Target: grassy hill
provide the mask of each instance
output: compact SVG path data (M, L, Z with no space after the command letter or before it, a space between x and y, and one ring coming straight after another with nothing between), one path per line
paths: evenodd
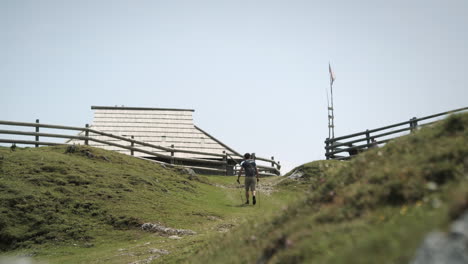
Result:
M277 192L269 199L258 198L262 205L246 207L241 205L241 191L235 181L235 177L215 176L192 176L183 170L167 167L148 161L121 154L79 145L71 154L66 146L35 148L17 148L14 152L10 148L0 147L0 248L2 256L31 256L35 259L55 263L129 263L137 261L177 262L188 258L205 245L212 238L234 229L255 216L268 215L277 208L301 195L295 191ZM140 227L144 223L157 223L168 228L192 230L198 234L170 238L172 233L158 233L142 231Z
M151 162L103 150L80 146L72 153L67 153L67 146L16 149L0 148L0 242L1 256L31 256L36 260L51 263L354 263L408 263L425 235L433 229L443 229L464 210L468 208L468 129L468 114L453 116L437 124L391 142L384 147L367 151L349 162L331 161L317 161L298 167L294 171L303 174L301 178L274 177L261 180L257 206L245 206L241 205L242 191L235 182L235 177L213 176L192 176L180 169L166 168ZM193 230L197 234L173 236L169 233L144 231L140 228L143 223L158 223L166 227Z
M295 169L306 174L298 183L309 185L309 191L304 198L285 207L273 217L264 218L211 243L204 251L198 253L195 263L374 263L408 263L426 234L435 229L444 230L450 222L468 208L468 114L450 117L434 126L428 127L417 132L388 143L385 147L371 150L358 156L350 162L318 161L307 164ZM280 183L279 189L296 183L291 180Z

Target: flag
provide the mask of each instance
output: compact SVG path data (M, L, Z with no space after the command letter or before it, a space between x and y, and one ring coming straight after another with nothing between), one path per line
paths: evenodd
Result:
M329 70L330 78L330 82L332 85L335 80L335 76L331 68L330 62L329 64Z

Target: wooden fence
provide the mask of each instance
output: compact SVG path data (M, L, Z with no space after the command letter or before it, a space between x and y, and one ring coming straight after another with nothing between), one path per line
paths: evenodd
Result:
M34 127L36 131L25 131L0 129L0 134L23 136L33 136L35 140L23 140L12 138L0 138L0 143L5 143L41 146L62 145L67 143L50 142L41 140L42 137L50 138L69 139L73 139L83 141L84 145L88 145L90 141L116 147L123 149L130 150L130 155L134 155L134 151L146 154L150 158L169 161L166 163L175 166L187 167L199 171L210 173L232 175L236 172L236 168L243 157L235 155L230 155L225 152L223 154L194 151L167 147L151 144L125 137L111 134L89 128L88 124L84 127L78 127L43 124L37 119L35 123L4 121L0 120L0 125L19 127ZM267 162L268 166L257 164L262 176L280 175L280 163L274 160L274 158L269 159L257 157L256 160ZM57 129L71 131L79 131L76 135L72 135L40 132L40 128ZM128 143L128 145L124 145L97 139L90 136L90 134L94 134L120 140ZM202 155L212 157L209 159L177 157L173 154L177 152ZM150 151L139 148L137 146L144 146L164 151L163 153ZM184 163L193 164L197 164L196 166L184 165ZM80 132L84 132L84 136L79 135Z
M346 160L359 153L366 150L386 143L391 140L404 134L408 131L412 132L419 127L429 125L437 122L439 117L446 116L450 114L463 112L468 110L468 107L466 107L457 109L420 118L413 117L408 121L402 122L379 128L368 130L370 129L361 132L334 138L327 138L325 141L325 152L326 159L331 159Z

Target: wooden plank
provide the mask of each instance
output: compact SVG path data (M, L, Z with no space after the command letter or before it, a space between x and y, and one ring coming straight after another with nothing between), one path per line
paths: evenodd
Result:
M93 138L89 138L90 141L98 142L104 144L112 145L118 147L129 150L133 150L135 152L140 152L148 154L154 156L162 158L171 159L171 157L167 155L162 154L149 151L146 151L142 149L129 146L126 146L114 143L103 141L97 140ZM210 164L215 164L222 165L226 162L207 160L196 159L186 158L175 158L178 160L185 161L198 162Z
M142 159L156 163L161 164L165 166L175 167L184 168L197 169L214 172L219 173L224 173L225 171L226 170L214 168L208 167L191 166L172 164L163 162L145 158L140 158Z
M372 144L367 144L352 146L354 147L344 148L335 151L329 152L328 155L331 156L338 153L345 152L346 152L353 149L363 150L367 150L373 144L371 143ZM391 140L393 139L393 138L391 139L381 140L376 143L381 144L382 144L386 143Z
M261 166L257 164L257 166L260 172L260 170L266 171L270 171L273 172L278 175L280 174L280 171L273 167Z
M147 146L152 148L161 149L170 152L170 151L186 153L202 155L203 156L208 156L223 157L225 154L185 150L166 148L133 140L110 134L100 132L93 129L88 129L89 133L90 132L107 136L111 138L116 138L120 139L125 142L131 144L132 140L136 144ZM97 139L91 137L87 139L90 141L125 149L143 153L153 155L159 157L168 158L169 156L154 152L131 147L116 143ZM37 135L47 137L68 138L78 140L86 140L86 137L82 136L76 136L56 134L45 133L29 132L19 131L3 130L5 133L10 132L7 134L32 135ZM214 164L225 164L223 163L203 160L197 159L183 158L179 158L180 160L202 162ZM63 143L40 142L36 144L43 145L59 145ZM29 142L31 141L17 140L8 140L6 138L4 143L25 142ZM59 126L47 125L47 127L58 127L63 128L63 126ZM32 123L33 125L37 125L36 123ZM20 143L23 144L30 144L28 143Z
M240 155L241 154L232 149L222 142L211 135L207 133L207 132L196 126L193 126L202 133L204 134L215 141L228 150L238 155Z
M17 122L0 120L0 124L3 125L17 126L36 127L50 128L54 129L73 130L83 131L86 129L81 127L61 126L47 124L37 123Z
M218 140L198 128L194 127L189 130L191 135L195 133L199 134L200 138L193 137L195 142L191 143L186 142L181 144L189 146L182 146L189 149L183 149L177 148L173 149L152 144L148 144L144 142L136 140L132 140L116 134L103 132L96 130L96 126L91 129L79 127L61 126L46 124L41 124L21 122L0 121L0 124L22 126L39 127L81 131L77 136L58 134L20 131L12 132L15 130L2 130L6 133L13 134L42 136L47 137L64 138L71 139L73 143L88 139L91 143L91 145L97 145L100 143L106 147L121 148L123 153L126 150L139 152L164 158L168 158L168 155L164 155L161 151L198 155L200 156L223 157L224 153L216 153L190 150L190 148L206 150L207 151L223 151L226 147L228 151L234 153L234 152ZM181 160L186 161L207 163L216 164L226 164L222 162L203 159L196 159L175 157ZM109 138L107 140L103 140L103 138L86 137L82 135L84 131ZM153 151L149 151L129 146L127 146L133 144L137 144L151 148L154 148ZM178 135L185 133L182 127L177 127L173 130L180 133ZM21 140L9 140L4 143L14 142L18 142ZM268 159L259 158L257 159L272 162ZM158 153L155 153L154 149L162 150ZM199 140L201 147L196 146L198 140ZM216 144L223 146L219 148L215 148ZM49 144L52 142L41 142L44 143ZM62 143L51 143L55 145ZM20 141L23 142L30 142L28 141ZM171 143L171 141L165 143Z
M373 135L370 136L370 138L374 138L377 139L377 138L390 135L407 131L408 131L412 128L407 127L409 128L406 128L395 130L385 133ZM357 143L358 142L367 141L366 137L361 139L359 139L346 142L341 142L338 144L334 144L333 146L329 146L328 149L335 149L338 147L345 146L351 144Z
M226 150L219 145L219 144L211 142L203 144L199 143L201 142L193 141L191 142L186 139L179 139L175 140L171 139L163 141L164 140L156 140L159 138L152 138L148 137L144 138L134 137L135 140L141 141L150 144L158 145L164 147L170 147L172 144L176 146L176 148L185 149L210 149L222 151ZM106 136L94 136L92 137L100 140L113 141L121 141L120 139L116 139L110 138Z
M464 108L459 108L454 110L443 112L436 114L420 118L415 119L414 121L418 122L421 121L434 118L437 117L445 115L449 115L451 114L463 112L468 110L468 107L462 107Z
M273 163L277 166L280 166L280 164L279 164L275 161L270 159L258 157L256 157L256 160L259 160L267 162Z
M269 173L265 173L263 172L258 174L261 176L271 177L280 176L277 174Z
M415 120L402 122L391 125L378 128L374 129L368 131L370 133L372 133L392 128L404 125L408 125L413 122L415 121L417 122L437 117L450 114L461 112L468 110L468 107L465 107L457 109L450 111L448 111L416 119ZM362 131L364 132L360 132L340 137L337 137L329 140L334 141L335 141L349 138L365 134L367 131Z
M97 131L93 129L89 129L90 132L98 134L107 136L107 137L119 139L123 141L120 144L115 142L101 140L94 138L90 138L88 139L94 142L98 142L104 145L110 145L128 149L127 146L122 145L123 142L125 142L129 143L134 142L134 144L145 146L158 149L164 150L168 152L179 152L197 154L209 156L215 156L219 157L223 156L223 154L211 153L196 151L185 150L168 148L155 145L147 143L118 136ZM142 153L147 153L147 155L149 151L145 151ZM80 137L80 139L85 139L84 137Z
M0 130L0 134L6 134L19 135L38 136L44 137L61 138L67 138L72 139L83 140L83 141L87 138L83 136L77 136L58 134L45 133L37 132L20 131L8 130Z
M204 144L202 145L198 143L179 142L173 141L157 141L145 140L141 141L138 137L137 140L143 142L147 143L151 145L155 145L159 146L165 150L170 148L171 145L174 145L176 150L198 151L203 153L208 152L224 153L222 152L226 150L215 144ZM93 138L100 140L121 144L125 142L119 139L115 139L107 137L102 137L104 136L98 137L94 136Z
M167 133L163 132L156 133L152 134L145 133L137 131L138 132L131 132L131 135L135 137L137 139L141 141L151 140L162 139L163 136L165 136L167 140L185 140L188 142L193 142L200 141L200 137L197 135L192 134L188 133L176 133L168 135ZM217 144L217 143L209 139L205 139L205 142L208 143L213 144ZM109 131L103 131L101 132L105 132L109 133ZM99 135L94 135L95 137L99 137ZM125 134L124 134L123 136L130 136Z
M55 145L65 145L62 143L51 142L37 141L26 140L8 139L0 139L0 143L7 143L18 144L33 145L37 145L35 144L42 145L52 146Z
M167 151L168 152L173 152L177 153L179 152L184 153L199 154L197 155L210 156L221 157L224 155L220 153L215 153L199 151L194 151L185 149L173 148L175 149L164 147L158 146L159 149L162 149ZM139 145L151 147L155 147L155 145L154 145L139 141L134 141L136 145Z
M392 128L403 125L408 125L411 123L417 122L437 117L454 113L461 112L468 110L468 107L465 107L454 110L440 113L420 118L416 118L416 119L387 126L376 129L368 130L367 133L372 133ZM407 127L405 128L399 129L384 133L377 134L375 135L371 135L371 138L377 138L387 136L394 134L400 133L411 130L411 127ZM367 139L359 139L357 140L350 141L343 143L333 145L335 146L331 146L325 147L329 149L334 149L339 146L343 146L352 143L361 142ZM343 139L348 138L354 137L360 135L364 135L362 134L366 132L360 132L362 133L357 133L346 136L335 138L331 140L331 142ZM328 153L329 156L335 153L343 152L349 150L350 148L342 149ZM417 126L423 126L428 124L420 124ZM432 124L437 121L432 122L427 123ZM377 142L379 143L383 141ZM363 146L365 145L360 145Z
M130 139L123 137L105 133L93 129L89 129L90 132L102 135L108 136L108 137L120 139L126 142L134 142L134 143L139 145L151 147L163 150L170 152L179 152L197 154L211 156L219 156L220 154L195 151L194 151L175 149L159 146L135 140ZM106 142L106 141L102 141L94 139L95 142ZM115 144L116 143L112 143L107 141L107 142L111 144Z

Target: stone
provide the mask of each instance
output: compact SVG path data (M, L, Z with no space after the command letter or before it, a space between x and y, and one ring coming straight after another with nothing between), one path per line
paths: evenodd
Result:
M197 176L197 175L193 169L189 168L183 168L183 172L186 174L187 174L193 177L193 176Z
M302 178L304 176L304 172L301 171L301 170L297 170L295 171L289 176L287 177L290 179L295 179Z
M452 233L456 233L462 235L467 238L468 238L468 212L465 212L459 219L452 223L451 230Z
M145 231L154 232L166 235L195 235L196 233L197 232L191 230L185 229L177 229L166 227L158 223L144 223L141 227L141 229Z
M430 190L431 191L436 191L438 189L438 185L434 182L428 182L426 185L426 189Z
M449 233L437 232L433 232L428 235L419 249L417 250L415 258L409 263L414 264L434 264L438 263L451 264L461 264L468 263L468 212L465 212L465 214L454 222L452 224Z

